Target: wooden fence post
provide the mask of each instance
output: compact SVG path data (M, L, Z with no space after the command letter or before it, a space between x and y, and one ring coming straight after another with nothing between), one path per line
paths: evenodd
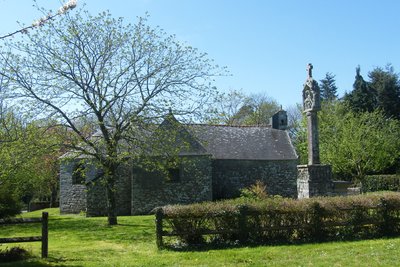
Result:
M163 210L162 208L158 208L155 215L156 217L155 221L156 225L156 242L157 246L159 249L163 247L163 225L162 221L164 216Z
M48 256L48 213L46 212L42 212L42 258L47 258Z

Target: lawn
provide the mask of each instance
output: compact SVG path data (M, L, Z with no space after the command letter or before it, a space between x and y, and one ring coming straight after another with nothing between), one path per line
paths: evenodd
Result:
M59 215L58 209L48 209L49 215L49 258L44 260L40 259L40 242L18 244L30 250L34 257L27 261L4 264L3 266L398 266L400 258L400 238L392 239L380 239L363 241L297 245L275 246L241 247L225 249L213 249L205 251L178 252L169 250L157 250L155 243L155 237L154 216L135 216L119 217L119 225L111 227L106 225L106 218L89 218L79 215ZM0 226L0 237L39 235L40 231L40 225L27 224L29 225ZM24 214L24 217L40 217L41 211ZM1 245L0 249L4 249L7 245ZM9 244L13 247L17 244Z

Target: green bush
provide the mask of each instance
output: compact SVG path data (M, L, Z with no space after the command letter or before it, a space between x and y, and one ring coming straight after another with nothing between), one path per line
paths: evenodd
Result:
M12 190L5 184L0 184L0 219L14 216L20 213L21 211L22 206L15 195L14 195Z
M256 199L260 200L268 198L267 189L266 185L265 185L262 181L258 180L254 184L246 188L241 189L240 192L240 197L243 198L252 199Z
M0 263L1 263L24 260L30 256L29 252L23 248L19 247L13 247L9 249L0 250Z
M398 174L396 175L374 175L366 176L362 184L362 188L363 192L367 192L386 191L400 191L400 175Z
M265 244L284 243L317 242L335 240L349 240L371 238L385 236L396 236L400 234L400 193L387 192L345 197L324 197L298 200L283 198L268 198L261 201L240 198L235 200L227 200L219 202L209 202L184 206L180 205L163 207L165 225L169 227L178 237L181 242L187 245L191 245L217 242L227 244L237 244L260 243Z

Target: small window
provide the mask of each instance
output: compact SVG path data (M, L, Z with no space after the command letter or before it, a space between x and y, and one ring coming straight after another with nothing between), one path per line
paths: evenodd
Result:
M72 183L75 184L84 184L85 180L85 167L83 163L77 163L74 167L72 175Z
M168 168L167 171L167 181L170 182L180 182L180 172L179 168Z

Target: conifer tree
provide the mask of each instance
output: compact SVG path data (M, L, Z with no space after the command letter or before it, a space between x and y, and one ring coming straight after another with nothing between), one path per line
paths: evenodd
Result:
M360 73L360 65L356 69L355 81L353 85L353 91L345 95L344 100L349 106L352 111L357 112L370 112L374 111L377 107L377 98L376 91L370 86L368 82L365 81Z
M386 117L400 119L400 84L398 75L394 71L393 67L389 64L385 69L378 67L369 73L370 83L372 88L376 91L377 97L378 106L382 109Z
M335 75L334 75L331 73L327 72L325 78L321 80L320 81L320 94L321 100L331 101L337 99L337 87L335 83Z

